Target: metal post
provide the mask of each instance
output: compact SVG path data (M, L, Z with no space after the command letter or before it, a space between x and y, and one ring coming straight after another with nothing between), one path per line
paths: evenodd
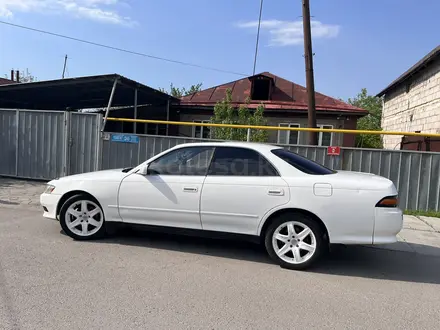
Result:
M168 98L167 103L167 122L169 121L170 113L169 114L170 106L170 101ZM167 123L166 128L166 136L170 135L169 134L169 126Z
M118 78L116 78L113 85L109 100L105 115L102 125L101 130L102 133L104 131L107 120L107 119L111 105L112 105L114 95L118 81Z
M135 91L134 100L134 119L137 119L137 113L138 97L138 90L136 87ZM133 124L133 131L136 135L137 131L137 124L135 121Z
M96 124L97 130L97 139L98 139L96 147L96 154L95 167L95 171L101 170L102 165L103 149L103 136L100 136L99 123L97 126ZM98 114L96 118L97 123L103 122L102 121L102 114Z
M15 155L15 176L19 177L18 176L19 172L19 141L20 119L20 111L18 110L16 110L16 126L15 124L16 130L16 134L15 138L16 142L15 149L16 154Z
M302 3L303 20L305 60L306 72L306 81L308 97L308 128L316 128L317 126L316 116L315 99L314 76L313 73L313 60L312 43L311 32L310 11L310 7L309 0L303 0ZM309 131L309 145L318 145L317 132Z
M247 142L250 142L251 140L251 130L249 127L247 130Z
M68 112L64 112L64 148L63 163L63 168L62 175L65 176L70 175L71 171L71 166L70 162L71 156L71 149L73 141L72 142L71 129L71 122L72 118L71 116L71 112L67 111Z

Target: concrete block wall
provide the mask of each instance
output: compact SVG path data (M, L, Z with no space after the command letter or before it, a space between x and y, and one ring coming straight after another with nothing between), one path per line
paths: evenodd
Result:
M410 131L408 132L420 131L430 133L440 133L440 60L426 68L411 81L407 84L406 82L384 96L384 102L382 118L382 128L387 131ZM399 144L401 140L401 136L383 136L384 148L391 149L400 149Z

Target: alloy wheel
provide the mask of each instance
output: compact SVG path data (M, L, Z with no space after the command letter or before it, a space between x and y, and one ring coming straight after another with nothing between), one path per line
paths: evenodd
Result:
M95 203L91 201L87 200L80 200L71 204L68 208L65 214L66 221L65 222L68 229L73 233L79 236L85 237L90 236L98 232L101 228L104 222L103 214L101 208Z
M309 260L314 254L317 248L317 240L311 228L300 222L294 221L291 221L280 224L275 230L272 236L272 242L273 248L277 256L286 263L293 264L301 264Z

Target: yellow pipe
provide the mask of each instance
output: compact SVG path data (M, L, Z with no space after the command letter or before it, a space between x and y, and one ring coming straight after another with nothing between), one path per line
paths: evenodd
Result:
M142 123L163 124L170 125L193 126L228 128L253 129L272 130L295 131L299 131L326 132L342 133L353 134L362 134L385 135L394 135L415 136L432 137L436 137L440 138L440 134L430 133L403 132L395 131L380 131L360 130L338 129L307 128L280 127L276 126L261 126L245 125L223 124L202 123L192 122L167 121L157 120L132 119L126 118L118 118L108 117L107 120L112 121L131 122Z

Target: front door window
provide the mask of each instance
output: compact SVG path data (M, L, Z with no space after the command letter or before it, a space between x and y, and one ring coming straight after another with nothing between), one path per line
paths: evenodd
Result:
M206 175L213 153L214 147L205 147L201 146L199 147L193 147L181 148L170 152L149 164L148 169L148 174L153 175Z

